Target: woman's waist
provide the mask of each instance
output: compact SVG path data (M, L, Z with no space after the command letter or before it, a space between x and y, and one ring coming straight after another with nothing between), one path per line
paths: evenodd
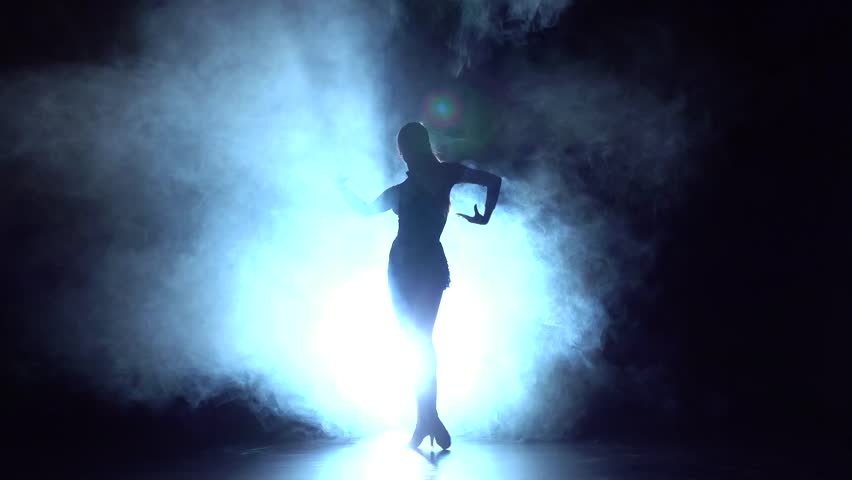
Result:
M444 256L444 251L439 236L430 238L416 237L412 238L403 236L397 236L391 248L391 256L398 256L402 255L407 256Z
M420 272L421 274L425 272L444 272L441 274L448 274L448 262L442 244L438 242L410 244L396 240L390 250L389 259L389 268L391 272Z
M446 224L446 217L438 218L428 218L424 216L413 219L409 218L407 219L401 216L398 223L397 238L408 243L434 243L439 241Z
M410 232L400 229L394 241L394 245L404 246L414 248L433 248L442 246L440 240L442 232L441 230L433 231L430 232L421 230L414 232Z

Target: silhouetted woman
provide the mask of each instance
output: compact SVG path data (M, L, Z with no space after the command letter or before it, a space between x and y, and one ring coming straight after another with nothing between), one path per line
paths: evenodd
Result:
M449 195L453 186L460 183L472 183L487 187L486 205L482 215L474 205L474 216L457 214L471 223L482 225L487 224L497 203L502 179L488 172L472 169L459 164L440 162L433 152L427 130L421 123L407 123L399 132L397 137L399 152L408 167L407 180L387 189L372 204L367 204L355 195L340 180L339 185L348 203L356 210L365 215L377 214L391 209L399 216L398 234L390 250L388 272L389 284L394 310L405 331L414 340L424 371L417 380L417 423L410 441L410 446L417 447L427 435L444 449L450 448L451 437L438 415L436 407L437 389L435 350L432 341L432 333L443 292L450 284L449 269L440 238L447 220L450 204Z

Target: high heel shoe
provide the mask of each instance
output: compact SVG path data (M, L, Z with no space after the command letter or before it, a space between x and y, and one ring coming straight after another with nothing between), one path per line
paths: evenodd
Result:
M430 440L430 447L434 448L436 442L443 450L447 450L451 444L451 438L449 433L443 424L440 420L436 420L430 429L420 426L416 427L408 444L412 448L418 448L425 438L428 436Z
M451 445L451 437L448 431L441 421L440 419L436 418L430 436L443 450L449 449Z
M433 444L434 440L429 432L429 429L419 424L415 428L415 429L408 444L410 448L418 448L427 435L430 437L430 443Z

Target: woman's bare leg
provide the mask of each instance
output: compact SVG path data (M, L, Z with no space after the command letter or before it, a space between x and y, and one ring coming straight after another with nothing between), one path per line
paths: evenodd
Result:
M417 361L417 370L413 373L415 377L417 404L417 424L410 443L414 446L418 446L426 436L432 435L444 449L449 447L450 440L449 435L438 417L436 405L437 401L437 360L432 338L433 331L444 289L416 283L399 282L391 285L391 296L395 312L406 335L415 350Z
M418 420L412 442L419 444L426 435L432 435L443 448L449 447L450 438L439 418L437 410L437 360L432 337L435 322L443 293L443 289L436 289L432 290L422 289L419 293L414 309L411 327L409 333L416 346L421 370L418 374L417 406Z

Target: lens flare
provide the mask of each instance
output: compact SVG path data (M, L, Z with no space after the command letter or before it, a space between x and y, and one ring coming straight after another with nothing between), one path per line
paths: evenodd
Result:
M462 104L455 96L449 93L436 93L426 97L424 104L424 114L429 123L438 127L452 127L458 125L462 115Z

